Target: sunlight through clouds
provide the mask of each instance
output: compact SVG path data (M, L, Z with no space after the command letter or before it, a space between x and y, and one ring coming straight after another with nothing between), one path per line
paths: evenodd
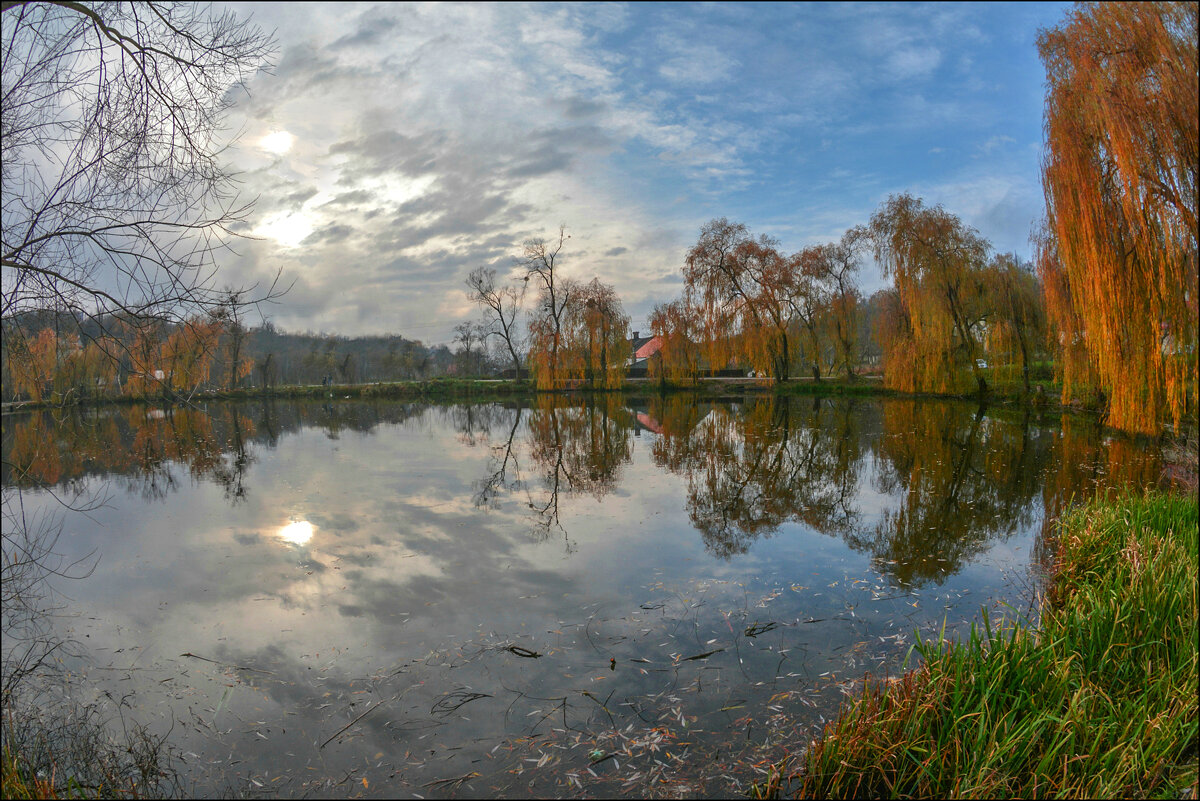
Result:
M1038 183L1044 74L1033 43L1039 28L1061 17L1063 4L906 6L764 4L751 14L736 6L579 5L574 6L369 4L347 6L233 5L278 32L280 51L274 70L257 75L234 107L232 125L254 132L240 162L246 197L258 197L250 233L259 237L227 265L231 282L254 283L280 269L300 280L272 318L284 329L318 328L350 335L380 333L439 309L441 325L418 332L426 343L451 342L454 327L474 314L462 300L464 276L480 264L508 273L523 240L549 236L565 223L573 237L563 262L568 275L613 284L637 328L644 328L652 305L672 300L684 254L706 221L724 216L776 237L788 251L829 240L865 220L889 194L977 182L1006 203L978 210L955 208L1000 250L1028 254L1029 222L1043 213ZM870 266L861 278L868 293L884 282ZM980 142L1006 143L979 164ZM950 195L929 194L929 204L954 202ZM997 180L1013 191L990 191Z
M311 219L304 213L298 213L280 212L266 217L254 232L256 236L268 238L287 248L294 248L300 245L307 236L312 233L315 227Z
M282 155L290 150L295 140L294 136L286 131L275 131L265 136L259 140L259 146L265 150L276 155Z

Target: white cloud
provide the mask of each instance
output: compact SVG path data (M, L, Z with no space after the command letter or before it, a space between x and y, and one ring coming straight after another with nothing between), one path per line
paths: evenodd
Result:
M900 49L890 54L887 60L890 69L894 77L904 80L926 76L933 72L940 63L942 58L940 50L931 46L922 47L908 47Z
M985 155L991 154L995 151L1002 149L1007 145L1016 143L1015 139L1006 135L993 135L982 144L978 148L981 153Z
M797 247L863 221L881 188L895 183L873 152L911 135L915 143L908 162L943 154L926 183L942 185L948 209L961 199L981 219L998 219L1009 196L1018 218L1037 197L1025 187L1009 195L983 184L990 207L968 192L948 189L973 146L959 141L955 129L976 124L976 108L945 88L941 73L955 72L964 87L990 68L979 29L963 9L840 6L768 7L753 15L729 6L662 8L619 5L385 4L305 6L265 4L253 7L260 24L277 29L281 51L273 74L258 75L231 120L246 136L230 157L244 176L246 195L260 197L250 229L263 236L228 261L229 283L262 281L281 265L297 286L272 313L281 327L359 333L412 329L426 341L447 341L454 324L471 312L463 296L462 277L479 263L506 267L524 238L550 235L565 221L573 234L565 263L571 272L615 284L636 320L674 291L683 251L709 216L741 218L757 230L780 230ZM999 155L1012 140L996 135L981 148Z

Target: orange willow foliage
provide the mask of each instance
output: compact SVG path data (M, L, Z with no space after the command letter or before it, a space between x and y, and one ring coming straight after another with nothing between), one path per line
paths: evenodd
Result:
M649 374L663 382L686 383L694 384L698 382L700 371L700 353L695 343L701 339L701 319L685 297L665 304L656 304L649 319L653 335L659 337L662 344L659 350L649 361Z
M103 394L112 383L116 373L116 365L111 355L116 351L116 342L104 337L83 345L76 334L57 335L53 329L45 328L30 340L18 329L5 336L9 359L9 370L17 393L27 395L37 403L48 399L59 404L72 397Z
M614 288L595 279L584 286L569 314L567 348L580 354L570 362L582 366L583 376L589 378L591 385L610 389L620 387L626 374L626 363L631 354L628 335L630 319L625 313Z
M47 327L31 340L18 329L5 336L5 342L9 357L9 368L14 384L15 391L19 394L27 394L34 402L42 402L47 390L52 385L58 345L55 332Z
M1044 228L1035 235L1037 271L1041 279L1048 323L1048 334L1056 351L1056 368L1063 383L1062 398L1064 403L1070 402L1077 388L1098 386L1098 378L1089 358L1085 338L1085 325L1081 314L1072 303L1068 275L1059 261L1056 243L1048 229Z
M1019 370L1026 392L1030 392L1030 362L1046 336L1046 318L1041 288L1036 277L1027 265L1022 265L1014 254L1000 254L994 257L985 274L985 284L991 300L992 313L988 319L987 346L993 375L1011 374Z
M116 341L105 336L81 346L78 337L71 336L64 349L60 343L59 363L55 372L55 392L61 398L66 398L73 393L88 396L106 393L113 384L118 367L112 355L119 351Z
M713 220L702 227L698 242L688 253L683 271L686 289L701 322L704 355L714 368L723 367L733 355L739 356L759 373L782 381L788 378L794 347L792 339L792 297L796 289L794 260L787 259L778 251L778 242L765 235L752 239L745 225L722 218Z
M798 314L809 329L814 352L819 353L820 347L813 323L815 316L824 316L835 358L849 378L854 376L854 364L858 361L858 320L860 299L854 275L861 269L862 257L870 243L870 232L865 226L858 226L847 230L838 242L810 247L798 254L797 260L805 274L816 284L806 289L811 298L807 313ZM798 286L796 294L803 296L804 292ZM796 309L800 313L802 307L797 303Z
M138 396L152 394L157 390L174 391L193 391L209 380L214 356L222 327L220 322L194 317L164 336L160 327L147 325L138 328L129 352L132 368L125 386L127 394ZM159 370L164 376L160 379L155 375Z
M582 375L582 367L577 360L579 354L564 351L568 313L581 289L576 281L560 276L559 257L569 236L565 232L565 226L561 226L558 240L531 239L524 243L522 256L518 258L518 265L526 272L525 281L533 280L539 294L529 324L530 340L529 365L538 389L551 389L560 388L569 375Z
M742 316L741 309L748 304L746 289L737 281L739 275L734 262L734 252L738 245L750 239L746 225L720 218L711 221L702 227L698 242L687 254L683 272L687 291L693 299L691 306L697 315L701 330L700 350L703 357L713 369L725 368L738 351L735 344L739 339L737 325Z
M968 366L981 392L987 387L976 361L978 351L974 329L983 315L983 273L990 244L941 206L926 207L921 199L906 194L890 197L870 219L870 232L876 256L885 277L893 275L900 304L907 318L907 326L894 326L890 337L884 338L885 350L900 348L900 358L884 357L891 370L885 372L885 385L896 389L943 392L964 390L960 366Z
M912 333L908 311L896 289L891 288L883 290L880 313L874 324L875 339L882 344L882 363L885 386L904 392L917 392L918 356L915 338Z
M588 378L592 387L615 388L620 386L626 373L626 363L630 355L628 332L630 322L614 289L596 279L585 285L569 279L556 277L553 296L545 289L530 323L529 365L538 389L553 389L576 384Z
M777 242L763 235L757 241L747 241L740 244L734 254L735 263L753 289L750 302L743 307L741 324L743 352L747 360L760 375L769 375L777 381L788 380L794 344L790 336L791 310L788 301L792 285L792 265L777 249Z
M221 322L193 319L176 329L167 340L163 352L165 360L171 372L171 386L176 389L194 390L210 379L213 361L222 327ZM241 365L230 368L237 369Z
M1109 394L1109 422L1118 428L1156 432L1160 413L1168 411L1177 425L1187 413L1195 414L1197 373L1197 174L1200 169L1200 89L1197 54L1198 12L1196 3L1105 3L1078 5L1061 26L1041 33L1037 47L1047 70L1046 133L1043 180L1055 256L1041 265L1052 317L1080 325L1064 333L1079 335L1103 390ZM1064 375L1064 393L1070 395L1072 375Z

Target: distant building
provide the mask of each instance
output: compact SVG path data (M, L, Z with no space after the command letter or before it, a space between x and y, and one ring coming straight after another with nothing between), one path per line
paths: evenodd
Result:
M631 370L648 369L648 359L660 350L663 343L660 336L640 337L640 331L634 331L630 340L632 355L629 365Z

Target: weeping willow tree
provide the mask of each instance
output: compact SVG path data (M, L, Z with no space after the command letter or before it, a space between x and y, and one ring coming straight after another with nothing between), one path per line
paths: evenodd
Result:
M533 279L538 291L538 300L530 315L529 328L530 349L527 359L538 389L560 389L566 374L581 373L579 365L566 363L575 356L563 347L569 309L578 299L580 288L577 282L562 275L559 257L569 236L564 225L560 227L558 240L531 239L524 242L522 255L517 259L517 266L525 272L525 282Z
M986 313L984 273L990 243L940 206L926 207L921 199L905 194L890 197L871 218L869 229L876 258L885 277L893 277L903 319L893 318L888 347L897 353L885 356L885 382L888 387L909 391L955 392L965 390L962 367L967 366L982 395L988 388L979 364L979 330Z
M649 359L649 374L663 386L669 383L698 384L701 367L699 350L696 343L702 339L701 316L686 294L681 298L667 303L655 305L649 319L653 335L659 338L661 344L659 350Z
M987 340L988 359L995 375L1019 370L1026 395L1031 392L1031 363L1046 336L1046 317L1041 286L1030 266L1021 263L1015 254L1004 253L995 255L985 272L985 287L991 299L992 312L988 319Z
M754 315L742 310L749 306L749 291L743 284L744 278L737 266L735 253L739 245L751 239L746 225L721 218L711 221L702 227L698 242L687 254L683 271L685 290L692 299L692 307L697 315L701 331L700 351L710 368L716 370L726 367L739 354L740 332L737 327L740 318Z
M795 264L780 253L777 241L764 235L752 239L745 225L722 218L712 220L702 228L698 243L688 252L683 270L686 291L698 313L704 337L703 354L715 370L725 366L731 358L737 358L760 375L769 376L779 383L788 379L795 344L793 340L793 312L789 299L794 292Z
M630 320L614 288L595 279L581 289L576 302L569 311L567 349L579 355L570 362L581 367L583 376L592 388L616 389L621 387L627 371L627 363L631 355L630 342L628 336Z
M1037 45L1048 74L1043 177L1051 242L1042 246L1040 264L1051 317L1067 325L1062 333L1080 344L1108 400L1109 424L1129 430L1156 432L1160 415L1168 412L1176 424L1196 411L1197 355L1197 179L1200 145L1197 66L1198 11L1196 3L1099 3L1076 6L1061 26L1042 32ZM1070 397L1080 370L1075 365L1064 371L1064 397Z

